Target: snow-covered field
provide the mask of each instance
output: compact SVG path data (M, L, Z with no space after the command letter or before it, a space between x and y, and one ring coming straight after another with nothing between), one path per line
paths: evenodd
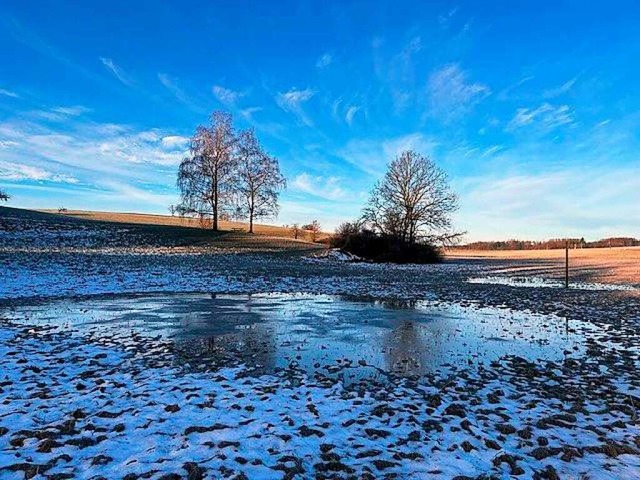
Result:
M488 275L490 276L468 278L468 283L502 285L527 288L539 288L543 287L550 288L565 288L565 283L559 280L555 280L538 277L521 277L513 276L507 277ZM621 284L607 284L595 282L576 282L574 281L570 283L570 288L581 290L610 290L633 291L637 290L636 286Z
M115 246L109 251L81 251L77 239L84 235L65 232L65 241L26 242L4 238L0 258L0 349L0 478L191 478L373 478L537 478L631 479L640 477L640 376L638 372L640 301L633 292L597 290L568 290L466 282L487 275L482 264L461 262L432 266L381 266L328 259L305 261L300 254L205 252L136 252ZM113 329L51 326L46 317L53 300L68 302L73 313L82 315L82 303L126 296L133 306L148 292L256 293L287 292L384 299L391 309L398 298L473 309L495 308L519 318L531 312L531 322L567 321L567 331L580 336L580 348L567 348L560 357L535 359L524 348L542 340L514 329L520 340L512 351L486 364L475 361L427 372L403 375L380 368L380 375L343 383L341 374L364 364L332 358L314 368L303 368L294 361L265 373L259 372L240 355L237 362L182 362L178 344L170 337L139 334L134 328ZM42 315L21 314L37 306Z

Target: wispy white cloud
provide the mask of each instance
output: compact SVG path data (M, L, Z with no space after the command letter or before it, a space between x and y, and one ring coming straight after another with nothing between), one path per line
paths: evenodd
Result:
M159 73L158 78L161 84L170 91L180 100L184 102L187 98L184 91L177 85L177 81L165 73Z
M334 100L331 104L331 109L332 115L336 122L346 122L351 127L353 124L356 113L365 111L363 106L345 101L342 97L341 97Z
M458 64L448 64L431 74L427 84L431 114L447 122L458 119L468 112L478 103L487 97L492 92L485 84L469 82L466 71L461 70Z
M161 138L161 142L163 147L170 149L174 149L176 148L183 149L187 146L190 141L191 140L187 137L175 135L168 135L170 136L165 136Z
M571 90L577 81L577 77L574 77L561 85L555 88L550 89L543 91L543 97L548 99L552 99L563 95Z
M362 107L353 105L348 107L346 112L345 115L345 120L349 126L352 126L354 118L354 117L359 110L361 110L361 108Z
M454 7L447 12L438 16L438 22L442 28L448 28L451 21L456 14L458 10L458 7Z
M261 107L250 107L239 110L239 115L249 122L253 122L254 120L253 116L256 113L263 110Z
M154 182L166 177L167 169L173 170L183 157L187 147L184 137L157 130L136 130L125 125L101 124L79 119L73 119L63 123L35 122L31 120L11 120L0 123L0 140L3 144L2 159L9 165L14 163L66 175L77 179L81 182L91 182L109 177L114 177ZM43 175L42 180L59 181L63 178ZM14 172L12 179L17 180L20 172ZM37 174L37 169L30 172Z
M415 36L402 46L400 51L394 54L390 58L386 58L381 47L384 45L384 41L380 39L374 41L374 70L380 81L388 90L391 96L395 113L400 114L409 106L416 96L416 64L418 64L419 55L422 50L422 40L420 36Z
M332 112L333 116L336 121L341 121L341 116L340 112L341 110L341 106L343 102L343 98L336 98L332 103Z
M119 66L110 58L100 57L100 60L104 67L116 77L120 82L129 87L133 85L133 79Z
M125 125L93 122L83 117L69 117L66 122L35 121L33 115L11 119L0 123L0 179L10 185L11 192L25 187L24 194L20 194L20 205L53 206L57 203L67 206L124 209L143 211L166 211L166 207L176 199L175 181L177 165L187 152L189 138L159 129L138 129ZM52 192L50 197L33 190L35 198L29 198L28 190L35 184L41 186L65 185L66 192L60 191Z
M327 67L333 63L333 57L330 53L325 53L317 60L316 64L316 68L323 69Z
M525 134L516 142L493 154L490 160L482 163L478 174L453 177L454 187L462 199L458 224L461 229L470 232L470 240L517 238L539 239L552 237L581 236L592 239L610 236L637 236L640 223L640 178L637 174L640 168L636 130L637 116L631 115L611 122L597 123L591 127L575 129L567 136L542 136Z
M176 193L167 193L149 190L133 184L116 181L108 180L101 184L102 191L98 194L106 200L111 201L115 199L126 199L134 204L144 205L143 209L147 210L151 207L155 211L166 211L169 205L175 203L178 197Z
M213 94L220 103L229 108L235 107L237 102L245 94L217 85L213 85L212 90Z
M502 145L494 145L483 150L480 156L481 159L488 158L492 156L505 149L506 148Z
M46 109L34 110L27 112L27 116L35 117L51 121L58 121L56 122L64 121L72 117L77 117L93 111L90 108L80 105L75 106L59 106Z
M305 172L296 176L290 184L292 189L328 200L335 201L346 200L352 197L352 194L346 190L341 185L341 179L337 177L333 177L313 176Z
M75 184L79 182L75 177L65 174L52 172L37 166L24 164L13 162L0 161L0 179L12 181L22 181L26 180L33 181L47 181L59 183L64 183Z
M303 123L308 126L312 126L312 122L306 114L302 106L313 97L316 92L309 88L302 90L293 88L288 91L283 93L278 93L276 97L276 101L279 107L285 111L292 113Z
M568 125L574 123L574 115L572 109L567 105L552 105L546 102L536 108L519 108L513 118L507 126L507 130L513 130L534 124L546 130L551 130L564 125Z
M4 96L12 98L19 98L19 95L15 92L2 88L0 88L0 96Z
M7 12L3 12L2 19L2 25L15 41L28 48L37 54L56 62L82 76L97 83L104 83L102 79L92 71L79 64L74 61L63 51L50 41L12 15Z
M414 150L424 155L431 155L440 143L435 140L420 133L413 133L407 135L386 139L355 139L350 141L343 147L338 150L337 155L367 174L374 176L380 176L384 171L388 163L392 161L397 155L406 150Z
M496 240L516 237L530 239L540 239L552 237L574 236L594 239L615 235L635 235L640 221L640 210L636 207L640 199L640 178L633 169L572 166L537 173L518 172L502 175L489 175L467 179L460 182L461 208L457 220L460 227L471 232L471 240Z
M180 85L178 79L165 73L159 73L158 78L160 82L168 91L172 93L177 100L193 111L202 114L211 113L199 103L192 99Z
M54 113L58 113L62 115L69 116L79 116L93 111L89 108L81 105L77 105L75 106L59 107L55 107L51 109Z
M497 99L502 101L509 100L513 100L514 97L519 98L522 96L518 94L514 94L521 86L529 82L535 78L534 76L530 75L526 75L517 81L509 85L500 91L496 96Z

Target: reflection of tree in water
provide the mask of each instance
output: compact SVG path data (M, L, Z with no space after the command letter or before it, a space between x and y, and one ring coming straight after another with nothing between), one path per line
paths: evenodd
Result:
M418 304L418 300L393 299L379 299L374 303L388 309L403 310L415 310Z
M419 354L424 348L420 327L413 322L405 321L398 327L387 332L383 338L383 352L384 350L387 369L396 373L404 375L408 375L422 372L422 367Z
M386 365L389 370L402 375L408 375L425 373L432 364L450 361L445 356L453 356L456 352L451 351L450 337L457 335L454 323L445 318L426 322L422 322L405 320L396 327L384 334L382 342Z
M211 298L214 303L213 308L204 315L200 314L196 323L190 330L188 337L176 340L176 347L181 357L191 363L196 362L202 367L217 367L242 363L246 364L249 368L261 371L272 371L275 365L275 341L273 327L257 312L253 312L251 306L252 300L249 295L246 302L242 303L243 310L225 309L215 305L216 295L212 293ZM215 326L221 333L210 333ZM221 328L222 324L230 328Z
M371 296L353 295L341 295L337 298L342 301L351 302L362 302L371 303L371 305L380 306L389 309L407 310L411 309L412 310L416 308L419 302L418 300L408 299L399 299L395 298L383 299Z
M212 364L217 366L223 363L245 363L249 368L261 371L272 371L275 365L275 341L273 337L273 329L263 324L256 324L250 327L242 328L232 334L192 338L184 341L183 346L192 352L192 356L211 360Z

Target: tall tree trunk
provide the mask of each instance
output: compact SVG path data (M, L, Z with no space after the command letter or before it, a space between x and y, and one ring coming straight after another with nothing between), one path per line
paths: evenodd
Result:
M213 216L213 231L218 231L218 188L217 171L215 175L214 173L214 195Z
M254 207L254 197L253 193L251 193L249 211L249 233L253 233L253 227Z

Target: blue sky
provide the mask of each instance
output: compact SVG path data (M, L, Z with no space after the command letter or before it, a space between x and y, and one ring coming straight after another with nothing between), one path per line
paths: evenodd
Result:
M167 205L176 201L175 174L189 135L215 109L231 110L239 128L253 127L269 152L279 158L289 186L281 201L281 214L273 223L288 224L318 218L327 229L358 215L371 187L397 152L408 147L431 156L448 174L461 199L456 228L468 231L467 239L542 238L573 235L595 238L611 235L640 235L640 6L635 2L554 2L547 7L539 2L393 2L45 2L3 1L0 13L0 185L13 196L10 205L167 213Z

